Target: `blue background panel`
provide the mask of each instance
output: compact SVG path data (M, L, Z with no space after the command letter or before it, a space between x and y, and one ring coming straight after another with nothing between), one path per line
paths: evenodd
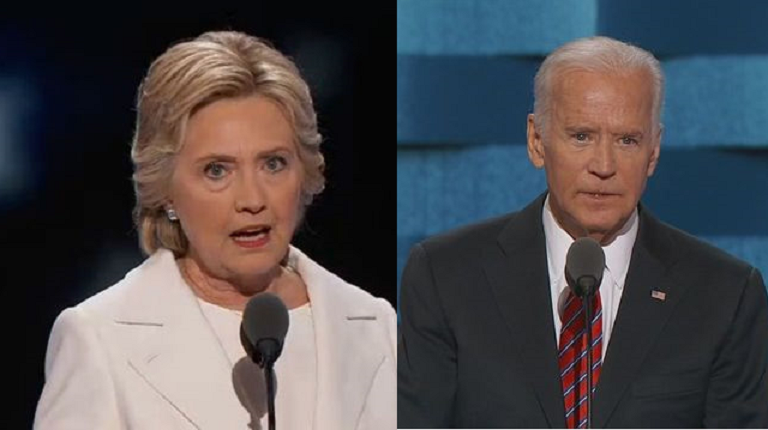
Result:
M533 94L533 80L539 61L506 57L433 57L400 55L397 59L397 131L398 145L413 142L421 144L474 143L501 142L511 140L525 142L526 116L532 108Z
M407 149L398 151L397 191L398 195L398 236L426 236L481 219L503 214L522 207L546 189L544 173L535 169L529 162L525 146L515 145L490 145L480 148Z
M529 162L525 145L487 145L480 147L408 147L397 151L398 235L429 235L485 218L520 209L547 188L543 171L535 169ZM660 162L654 175L650 178L642 201L659 218L693 234L707 236L768 236L768 195L764 188L768 185L768 151L693 150L662 147Z
M760 270L765 282L768 282L768 236L706 236L702 238L717 247L741 259L749 262Z
M692 57L673 59L663 62L663 68L667 81L667 93L664 117L665 129L665 140L672 146L711 146L748 147L760 148L768 145L768 73L768 55Z
M546 53L568 40L593 34L596 21L596 0L399 0L397 4L397 54L448 55L496 55L500 54L539 55Z
M533 108L533 78L539 65L539 59L506 57L433 57L400 55L397 60L398 95L397 130L399 144L482 144L490 142L508 142L525 143L525 117ZM662 119L665 124L665 145L692 147L701 146L716 147L723 146L759 148L768 143L768 134L763 127L768 121L768 56L744 56L693 57L669 60L663 63L667 84L665 106Z
M660 159L655 175L649 179L643 202L662 220L696 235L719 235L744 236L759 235L768 236L768 150L740 151L721 149L691 150L667 148L662 147Z
M621 0L600 0L598 4L596 33L609 36L641 46L660 57L705 54L711 55L726 54L768 54L768 37L766 37L766 21L768 21L768 2L760 0Z

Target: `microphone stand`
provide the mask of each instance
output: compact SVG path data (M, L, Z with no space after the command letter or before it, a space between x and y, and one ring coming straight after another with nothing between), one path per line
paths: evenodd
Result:
M267 395L268 419L268 430L276 430L276 417L275 410L276 378L274 370L275 361L279 358L283 347L283 342L287 333L290 321L287 308L282 300L272 293L267 292L250 298L243 313L243 320L240 326L240 340L243 347L253 362L263 369Z
M587 345L586 349L587 359L587 372L586 377L587 381L587 411L586 424L587 428L592 428L593 381L592 374L593 363L592 322L594 310L592 301L600 285L605 265L605 255L599 243L593 239L586 237L575 240L569 249L566 258L565 274L569 285L576 296L582 298L582 311L584 315ZM575 388L577 393L581 393L579 389L581 383L577 381Z
M269 430L275 430L275 400L274 377L274 363L268 362L264 367L264 374L266 383L267 391L268 413L268 422Z
M268 421L269 430L275 430L276 426L275 421L275 380L274 365L283 347L276 339L270 338L258 340L256 350L254 356L254 362L263 368L267 391Z

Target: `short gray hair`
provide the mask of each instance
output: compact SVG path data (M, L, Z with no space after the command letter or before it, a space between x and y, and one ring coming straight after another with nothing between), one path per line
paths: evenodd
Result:
M600 73L624 73L630 71L645 71L650 75L654 95L653 106L653 115L656 120L655 125L660 127L664 96L664 76L658 60L649 52L633 45L603 36L595 36L576 40L561 46L554 51L544 60L535 77L534 84L534 121L537 130L543 131L551 109L551 92L556 79L565 72L575 70L582 70Z

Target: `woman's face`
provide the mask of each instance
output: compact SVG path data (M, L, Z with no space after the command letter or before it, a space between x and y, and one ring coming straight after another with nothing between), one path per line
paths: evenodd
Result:
M219 100L200 109L189 119L182 148L178 155L171 182L170 203L176 211L190 247L188 255L209 276L234 283L254 282L275 270L285 255L298 221L303 172L294 141L294 134L288 121L275 103L259 95L241 98Z

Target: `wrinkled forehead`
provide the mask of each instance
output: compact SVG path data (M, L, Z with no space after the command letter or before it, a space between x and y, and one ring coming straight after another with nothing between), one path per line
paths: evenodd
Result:
M280 149L295 150L295 133L288 119L278 104L267 98L252 96L246 98L222 99L214 102L198 110L187 122L184 143L181 153L195 155L202 152L218 152L232 155L249 156L256 153Z
M615 73L601 73L580 70L560 75L552 88L552 110L556 120L588 120L594 122L630 122L636 127L645 128L653 124L654 118L653 106L654 102L653 85L647 73L642 71Z
M635 96L642 101L648 100L653 101L654 93L653 77L650 72L644 69L631 69L616 71L596 71L579 68L569 68L558 71L553 77L550 89L550 95L556 97L566 94L583 91L594 91L602 89L613 90Z

